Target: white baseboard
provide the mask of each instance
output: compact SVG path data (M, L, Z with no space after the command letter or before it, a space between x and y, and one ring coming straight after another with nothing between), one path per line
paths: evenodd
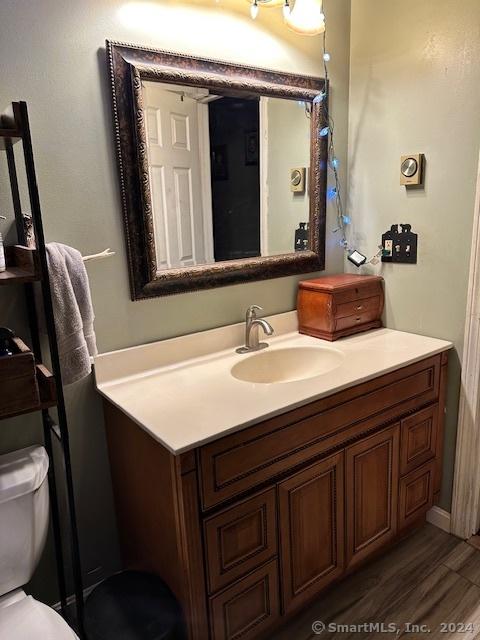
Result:
M438 506L434 506L427 512L426 516L426 520L430 523L444 531L451 534L451 514Z

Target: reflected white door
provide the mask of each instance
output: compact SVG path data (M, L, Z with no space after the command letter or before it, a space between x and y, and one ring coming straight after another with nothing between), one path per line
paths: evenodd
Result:
M155 234L157 269L186 267L211 261L209 236L211 236L211 207L207 212L208 204L204 202L206 189L201 187L206 181L210 193L210 166L207 175L204 160L205 150L200 148L200 128L205 124L198 119L203 117L202 105L188 95L181 95L181 87L172 87L173 91L158 83L144 82L144 97L148 146L149 173Z

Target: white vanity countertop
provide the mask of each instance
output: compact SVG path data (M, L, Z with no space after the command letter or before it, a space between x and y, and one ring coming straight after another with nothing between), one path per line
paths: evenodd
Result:
M343 354L343 361L336 369L309 379L271 384L250 383L238 380L231 375L230 370L238 362L252 356L235 354L235 348L244 341L244 323L99 355L95 359L96 384L100 393L174 454L179 454L274 416L449 349L453 345L448 341L383 328L330 342L299 334L296 330L296 311L267 318L275 331L275 336L267 339L270 350L287 347L312 346L335 349Z

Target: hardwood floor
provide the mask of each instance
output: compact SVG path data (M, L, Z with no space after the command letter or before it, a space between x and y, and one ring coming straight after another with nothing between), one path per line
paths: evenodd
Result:
M467 543L477 548L478 549L480 549L480 534L479 536L478 533L469 538L467 541Z
M330 590L309 608L271 636L271 640L326 640L334 639L370 640L374 638L402 637L406 639L453 640L480 638L480 550L442 531L430 524L426 524L395 547L361 569ZM320 621L327 627L322 633L314 633L311 625L316 621ZM373 623L384 624L384 630L372 627ZM391 623L396 625L395 630L388 628ZM347 628L347 625L356 625L357 629Z

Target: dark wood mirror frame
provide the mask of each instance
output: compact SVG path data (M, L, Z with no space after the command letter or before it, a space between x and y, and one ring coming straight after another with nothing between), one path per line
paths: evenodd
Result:
M136 300L245 282L323 270L325 261L325 245L327 138L318 136L322 125L322 109L319 103L313 103L311 115L310 190L310 250L286 254L227 261L189 267L157 271L151 197L148 172L146 132L144 119L142 80L158 81L211 88L219 91L234 90L240 95L260 95L311 101L325 89L325 81L320 78L283 73L187 56L107 40L106 44L111 83L114 128L123 213L126 237L132 300Z

